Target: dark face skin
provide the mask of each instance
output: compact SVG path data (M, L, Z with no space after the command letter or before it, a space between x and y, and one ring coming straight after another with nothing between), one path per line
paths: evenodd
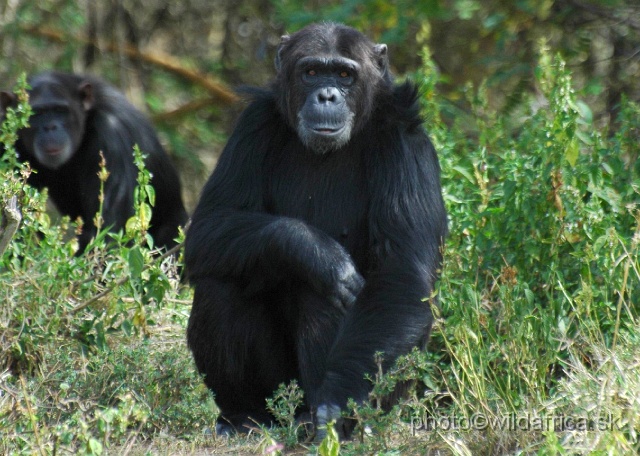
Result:
M30 81L32 88L29 92L29 100L33 113L29 120L30 126L19 132L19 139L28 153L42 166L49 169L56 170L65 164L73 155L81 144L85 126L86 112L91 106L91 86L85 83L76 90L70 90L47 76Z
M331 150L339 149L349 141L354 125L354 118L355 114L347 103L350 89L357 80L359 64L355 61L341 57L335 57L330 59L311 57L298 60L296 67L296 76L300 82L300 87L306 95L304 103L298 113L297 131L300 138L305 145L317 153L321 154Z
M338 25L332 29L320 28L314 30L313 26L291 35L283 36L276 60L278 94L283 94L280 103L281 109L305 146L316 154L324 154L344 147L367 121L377 92L392 85L387 71L386 46L382 44L374 44L357 31Z

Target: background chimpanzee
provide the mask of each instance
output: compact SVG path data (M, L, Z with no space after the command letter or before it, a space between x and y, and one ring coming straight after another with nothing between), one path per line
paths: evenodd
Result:
M371 386L365 375L375 373L374 353L382 351L386 369L401 355L426 344L432 322L429 301L441 262L441 248L448 224L441 194L438 158L421 125L416 87L409 83L394 87L388 68L386 45L373 43L355 30L337 23L314 24L283 38L276 60L277 78L270 90L255 90L253 103L245 110L201 196L186 239L186 272L196 291L186 336L197 366L209 388L213 390L222 415L216 428L220 434L244 427L253 420L269 422L265 401L281 383L298 378L318 427L338 416L349 398L365 401Z
M82 253L96 231L93 219L99 208L99 151L103 152L110 175L105 184L103 210L104 224L117 232L134 213L133 201L138 171L133 161L133 145L138 144L143 153L148 156L145 163L152 176L151 182L155 189L156 199L149 231L158 246L169 247L175 245L174 239L178 234L178 227L186 222L187 215L183 205L179 177L168 156L163 149L151 124L119 91L96 77L58 72L45 72L29 79L29 98L33 111L29 127L20 131L16 147L21 161L28 161L37 172L29 176L29 183L40 189L46 186L58 210L74 219L80 216L85 224L78 239L79 247L78 253ZM14 94L2 91L0 98L2 113L16 101Z

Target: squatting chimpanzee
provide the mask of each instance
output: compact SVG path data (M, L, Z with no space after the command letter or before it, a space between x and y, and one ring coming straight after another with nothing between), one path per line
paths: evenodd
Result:
M409 82L395 86L389 71L385 44L374 44L359 32L334 22L311 25L282 39L276 60L277 78L269 90L254 89L252 103L246 108L202 193L186 238L186 273L196 290L187 333L188 344L208 387L215 393L221 413L216 432L225 433L244 428L253 421L268 423L271 418L265 409L265 401L281 383L297 378L305 393L306 405L314 416L317 429L338 416L349 398L366 401L371 385L364 375L376 373L375 352L384 352L383 368L388 368L399 356L426 344L433 319L429 302L442 260L441 248L447 229L436 154L422 126L416 87Z
M78 253L82 253L96 232L94 217L99 208L100 182L98 176L101 150L104 155L109 176L104 187L103 217L105 226L111 226L114 231L121 229L134 212L133 201L138 171L133 160L133 147L136 143L147 156L146 167L152 174L151 182L155 190L156 199L149 231L158 246L170 247L176 244L174 239L178 234L178 227L186 222L187 215L183 205L179 177L148 119L139 111L116 89L96 77L58 72L45 72L30 78L29 98L33 113L29 120L30 126L20 131L16 147L21 161L28 161L37 172L30 175L28 182L39 189L46 187L58 210L74 219L81 216L84 228L78 238L79 248ZM0 119L6 108L16 103L15 96L8 92L0 92Z

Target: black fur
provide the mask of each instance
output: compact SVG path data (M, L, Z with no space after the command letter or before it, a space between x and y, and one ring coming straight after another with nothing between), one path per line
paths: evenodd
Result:
M214 392L222 414L218 430L227 433L229 424L240 429L252 419L269 422L264 402L282 382L298 379L305 393L307 408L316 413L316 424L321 426L343 409L349 397L364 402L371 387L364 374L375 374L374 353L384 351L384 368L391 366L398 356L425 345L433 321L429 302L442 260L441 249L447 229L436 153L421 125L416 87L409 83L394 87L383 57L376 59L374 44L353 29L334 24L320 24L306 28L283 41L276 64L281 72L271 90L254 90L254 100L244 112L203 192L186 239L186 274L196 290L187 335L198 369ZM322 155L303 146L292 120L300 107L300 82L287 72L311 50L321 57L341 55L359 62L361 70L351 92L344 93L356 119L354 131L347 144Z
M174 239L178 234L178 227L186 223L187 215L182 202L179 177L168 156L163 149L149 120L140 112L116 89L96 77L58 72L45 72L30 78L30 102L34 108L34 115L30 120L31 127L20 131L16 147L21 161L28 161L37 172L30 176L29 183L39 189L48 187L50 196L61 213L74 219L81 216L85 226L79 237L79 253L83 252L96 231L93 220L99 206L100 183L97 175L100 161L99 152L103 152L110 175L105 183L103 211L104 226L111 226L114 231L121 230L134 211L133 200L138 170L133 161L133 147L136 143L147 156L145 164L152 175L152 182L156 195L150 231L157 246L172 247L175 243ZM15 100L9 93L2 92L3 110ZM67 151L56 154L47 154L45 150L58 147Z

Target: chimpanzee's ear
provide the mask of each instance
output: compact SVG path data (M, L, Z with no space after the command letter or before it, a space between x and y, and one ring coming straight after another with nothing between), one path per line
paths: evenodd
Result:
M95 100L93 92L93 88L91 83L87 81L83 81L80 85L78 89L80 94L80 98L82 101L85 111L88 111L93 108Z
M381 43L379 44L375 44L373 49L377 64L384 78L387 78L389 75L389 63L387 49L388 51L387 45Z
M282 51L286 44L290 39L290 35L283 35L282 37L281 35L281 40L277 50L276 56L274 60L275 67L277 72L279 73L281 69L281 55Z

